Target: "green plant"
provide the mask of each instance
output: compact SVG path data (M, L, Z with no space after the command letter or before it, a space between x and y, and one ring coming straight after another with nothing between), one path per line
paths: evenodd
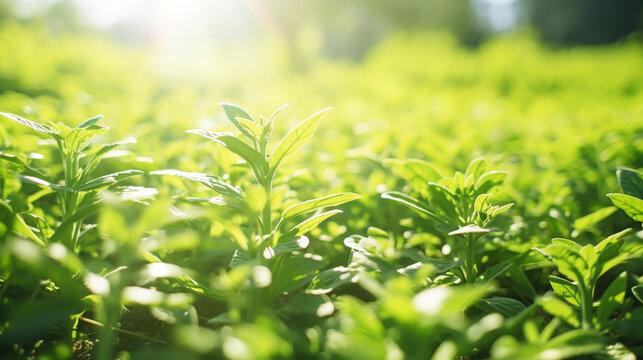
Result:
M13 114L1 113L5 117L26 126L52 139L56 144L63 170L61 182L54 179L43 170L29 165L25 156L13 154L4 151L0 153L0 159L17 171L23 173L20 177L22 181L34 184L46 188L30 198L32 202L52 192L56 194L60 208L60 222L55 225L55 230L41 218L32 214L26 214L36 222L37 232L26 231L27 236L42 245L51 241L63 243L68 249L78 254L82 248L79 238L82 234L84 220L97 210L99 199L97 192L126 178L144 173L139 170L126 170L96 177L91 176L99 166L102 159L109 151L125 143L136 142L132 139L122 142L92 147L89 143L93 137L105 133L109 128L96 124L103 116L98 116L88 119L73 129L62 123L40 124Z
M499 171L484 172L486 165L484 159L476 159L471 162L464 173L458 172L452 177L441 177L437 171L427 163L419 160L395 161L390 163L401 168L400 172L409 178L410 186L420 195L419 199L400 192L394 191L385 192L380 196L400 203L414 210L434 225L437 230L445 232L450 236L459 237L465 241L458 247L463 258L461 280L471 283L475 282L479 273L478 257L476 256L478 241L485 234L499 230L488 226L494 218L511 207L513 203L500 206L489 203L491 189L503 183L508 173ZM485 276L482 280L489 281L493 277ZM496 273L494 277L498 275L501 271Z
M300 202L287 206L273 194L273 184L278 168L287 157L305 145L314 134L325 110L315 113L290 130L273 150L269 151L269 143L276 118L283 108L278 109L270 117L260 116L258 122L242 108L229 104L221 104L230 122L238 129L242 136L237 137L229 133L219 133L206 130L191 130L187 132L200 135L222 145L229 151L242 158L251 170L254 177L254 183L243 190L211 175L170 170L153 171L152 175L173 175L199 182L220 194L220 197L192 198L188 200L216 205L223 213L216 216L218 223L224 226L226 232L235 242L237 248L229 265L240 274L253 277L256 288L245 291L252 294L233 301L233 307L239 308L240 302L245 304L244 312L255 313L264 305L271 305L277 297L301 286L324 264L319 256L305 255L298 253L309 246L310 241L306 234L330 217L342 212L337 209L321 212L323 208L340 205L360 198L358 194L345 192ZM230 220L230 214L241 214L246 220L239 224ZM233 285L231 296L236 292ZM252 301L251 305L243 302Z

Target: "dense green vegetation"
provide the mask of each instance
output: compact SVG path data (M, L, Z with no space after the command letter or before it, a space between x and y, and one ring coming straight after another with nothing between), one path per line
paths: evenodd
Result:
M123 47L90 35L59 35L5 21L0 30L0 235L0 352L9 358L76 359L324 358L369 359L561 359L565 358L632 359L643 355L643 235L643 63L641 43L552 50L527 35L493 39L476 49L462 49L446 34L400 34L377 46L360 62L312 60L307 72L293 73L261 47L214 56L217 65L189 66L178 59L169 65L145 51Z

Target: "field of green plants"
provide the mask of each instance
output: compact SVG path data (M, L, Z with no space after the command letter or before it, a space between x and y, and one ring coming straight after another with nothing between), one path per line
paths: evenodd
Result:
M643 45L633 40L602 47L550 48L527 34L495 38L474 49L461 48L450 36L441 34L399 34L374 47L361 61L311 59L306 71L294 72L263 48L237 48L199 66L155 59L148 51L118 45L94 35L57 35L46 29L4 21L0 29L0 317L0 357L18 359L552 359L635 359L643 354Z

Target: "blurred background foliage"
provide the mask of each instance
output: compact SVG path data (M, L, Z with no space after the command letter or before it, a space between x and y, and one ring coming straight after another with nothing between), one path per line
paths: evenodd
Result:
M238 103L254 115L269 114L283 103L291 103L275 124L277 138L313 111L332 106L310 143L283 166L275 182L275 195L287 204L342 191L355 192L363 196L310 234L312 251L324 255L324 269L347 265L350 250L342 243L346 237L376 226L412 248L419 245L427 256L443 257L444 240L412 221L413 213L379 197L386 190L408 190L408 184L386 159L422 158L444 175L464 170L473 158L484 156L490 167L510 173L493 201L517 203L494 224L506 232L483 246L488 255L480 266L486 268L511 255L548 244L553 237L567 237L588 245L629 227L639 230L641 225L619 211L598 223L581 228L575 220L612 204L605 194L620 191L615 172L618 167L643 168L643 44L641 40L643 2L635 0L550 0L254 1L144 1L0 0L0 109L41 123L61 121L73 127L92 116L103 113L110 131L99 139L106 143L133 137L138 140L116 159L106 158L97 172L105 174L130 168L145 170L177 169L225 176L232 184L244 187L252 180L236 159L219 146L192 138L184 131L195 128L231 131L218 102ZM296 356L358 358L402 353L408 357L436 352L466 354L490 348L494 334L483 329L495 319L476 314L465 320L460 309L446 309L444 317L420 316L411 304L423 286L421 275L340 290L339 313L326 322L279 313L221 328L229 319L216 318L235 306L197 294L184 313L172 308L148 312L149 305L132 300L119 323L122 328L179 345L170 352L154 352L155 341L123 335L117 348L137 353L139 358L197 358L202 353L233 358L270 358ZM95 273L125 264L141 265L116 249L151 249L161 260L184 267L200 281L234 289L245 275L228 267L234 248L222 235L222 230L206 224L212 209L200 209L194 220L157 221L171 199L208 195L202 187L182 181L145 175L131 184L156 187L161 204L145 213L131 207L106 206L98 217L100 235L89 231L87 248L80 255L85 267ZM88 292L82 284L70 280L68 295L46 305L38 296L48 284L34 285L47 276L47 264L3 247L3 273L20 270L25 272L24 289L7 295L14 307L23 299L32 299L13 318L34 321L33 308L45 313L64 309L57 318L37 323L44 334L59 320L78 311L79 295ZM16 124L0 119L0 151L43 154L29 160L55 174L63 172L54 150ZM21 182L3 167L3 196L16 212L33 212L54 225L57 210L54 199L45 197L32 204L29 200L39 189ZM529 345L521 329L512 331L515 342L497 342L494 353L477 353L477 357L511 358ZM546 276L554 270L535 265L527 272L538 295L551 290ZM531 304L534 300L501 277L503 295ZM465 294L472 303L484 295L483 291L460 289L441 295L450 300ZM542 316L529 320L524 332L542 331L550 318ZM71 350L54 344L49 358L67 358ZM155 279L154 287L172 293L178 285ZM442 345L423 341L437 334L450 334ZM54 275L63 282L74 276L74 269L64 269ZM129 231L134 228L155 241L144 244ZM116 289L137 274L109 280ZM639 332L622 341L640 347ZM631 323L624 322L619 334L631 331L639 313ZM93 326L80 324L79 331L93 335ZM641 264L629 267L632 274L641 274ZM101 235L121 240L102 241ZM481 325L465 335L467 327ZM640 242L641 233L629 235Z

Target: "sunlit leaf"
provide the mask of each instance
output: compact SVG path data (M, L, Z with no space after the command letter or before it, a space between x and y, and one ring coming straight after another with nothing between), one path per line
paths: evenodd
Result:
M285 158L302 147L308 142L315 132L319 124L321 116L331 108L327 108L319 111L308 118L304 120L288 132L270 156L269 160L270 168L273 169L277 167Z

